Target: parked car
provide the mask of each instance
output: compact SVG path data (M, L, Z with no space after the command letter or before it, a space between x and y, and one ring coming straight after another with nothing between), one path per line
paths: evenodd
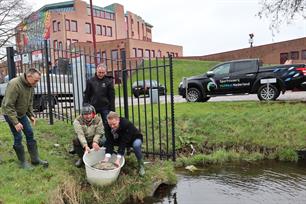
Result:
M245 59L243 60L236 60L224 62L215 66L209 71L201 75L187 78L180 83L179 88L179 95L187 99L187 101L194 102L204 102L209 101L210 97L233 94L257 94L258 98L265 101L276 100L282 92L283 95L287 90L298 91L306 91L306 64L298 64L278 65L267 67L262 67L262 62L258 59Z
M155 80L138 80L140 81L135 81L132 85L132 89L133 95L137 98L141 95L149 95L150 93L151 86L152 84L152 89L158 89L158 94L161 95L165 95L166 90L164 85L163 85L159 83Z

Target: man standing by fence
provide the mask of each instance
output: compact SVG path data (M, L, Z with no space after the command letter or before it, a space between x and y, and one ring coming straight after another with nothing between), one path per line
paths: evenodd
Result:
M31 158L31 162L34 166L40 164L46 167L48 166L48 162L44 161L39 158L38 153L37 145L31 125L29 122L28 117L34 126L36 121L33 111L33 102L34 88L41 78L41 74L38 70L31 68L24 74L11 80L8 84L6 90L2 103L2 110L5 119L9 126L12 133L14 137L14 143L13 147L20 162L21 168L27 169L31 168L27 162L25 158L24 146L22 144L22 135L21 130L25 134L27 143L27 147Z
M115 91L114 89L112 77L107 76L107 67L103 64L99 64L97 67L95 76L88 80L86 84L86 87L84 99L84 103L88 103L94 106L96 113L100 113L104 124L108 123L107 122L107 116L110 111L115 111Z

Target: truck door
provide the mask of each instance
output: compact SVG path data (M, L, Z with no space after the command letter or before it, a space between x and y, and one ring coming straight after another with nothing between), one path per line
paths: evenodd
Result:
M230 78L230 75L231 63L225 63L217 66L212 70L213 72L213 76L211 77L209 77L209 81L207 85L207 89L209 94L213 95L214 94L221 94L228 93L231 89L231 85L228 83L225 82ZM210 85L214 85L215 88L212 89Z
M232 92L235 93L249 93L254 82L255 81L258 69L258 61L256 60L249 60L247 61L233 62L232 65L230 72L230 76L229 81L231 82L232 88Z

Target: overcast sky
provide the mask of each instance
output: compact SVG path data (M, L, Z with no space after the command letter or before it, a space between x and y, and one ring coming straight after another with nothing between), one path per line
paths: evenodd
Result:
M249 33L254 33L254 46L289 40L306 36L306 22L300 19L296 19L291 25L283 25L278 33L273 37L269 28L269 19L260 19L256 14L259 10L259 0L113 0L92 0L93 4L99 6L104 7L113 3L119 3L123 5L126 11L130 11L140 16L147 22L154 26L152 32L154 42L158 42L179 45L183 46L183 52L184 56L197 56L238 49L249 47ZM33 6L33 10L37 10L46 4L65 1L63 0L27 0ZM85 0L88 4L89 0Z

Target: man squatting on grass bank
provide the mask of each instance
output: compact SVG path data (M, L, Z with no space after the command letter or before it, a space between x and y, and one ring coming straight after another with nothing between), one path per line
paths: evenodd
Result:
M126 147L133 147L138 163L139 169L139 175L142 176L145 174L145 170L144 165L141 149L142 142L143 140L143 136L137 128L127 119L119 117L118 113L112 111L108 114L107 119L108 123L105 125L105 129L106 143L105 141L106 152L105 159L101 162L108 162L111 156L114 151L114 145L118 146L117 157L115 164L120 167L120 160L122 156L124 156L125 151Z
M18 159L20 163L21 168L28 169L32 168L25 158L24 146L22 144L22 131L26 137L27 147L30 155L32 165L43 165L44 167L48 167L48 162L40 159L38 154L37 143L34 137L34 133L28 118L29 118L34 126L36 121L33 111L33 104L34 88L41 78L41 72L33 68L30 68L26 73L9 81L5 93L1 106L4 117L9 126L14 138L14 143L13 148L15 151Z
M79 116L75 119L73 124L75 132L76 132L77 136L73 141L73 147L75 151L79 157L79 159L75 164L76 167L81 167L83 164L83 159L82 159L84 152L90 152L90 148L92 148L96 151L98 151L102 145L101 136L102 135L104 135L102 120L100 116L96 114L94 107L89 104L84 104L81 111L81 115Z

